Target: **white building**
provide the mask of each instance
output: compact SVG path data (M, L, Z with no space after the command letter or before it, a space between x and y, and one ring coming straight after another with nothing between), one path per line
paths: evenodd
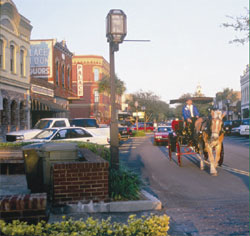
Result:
M241 118L249 118L249 65L247 65L246 70L245 70L243 75L240 77L241 89Z
M1 13L0 16L0 139L4 136L6 132L25 128L29 128L30 122L29 116L30 76L29 65L30 67L30 57L29 53L30 49L30 38L32 27L29 20L19 14L15 4L10 0L0 0Z

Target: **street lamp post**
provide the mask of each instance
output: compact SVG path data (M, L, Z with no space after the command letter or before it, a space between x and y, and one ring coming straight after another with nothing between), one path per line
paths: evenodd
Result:
M110 75L111 97L110 96L111 104L111 113L110 136L110 141L111 163L111 167L114 169L119 169L119 148L118 129L118 125L116 109L116 96L115 73L114 52L119 50L119 43L122 43L127 33L127 29L126 16L122 10L114 9L110 10L106 18L106 36L109 43L110 61Z
M146 121L147 123L146 116L146 108L147 107L143 106L141 108L143 112L144 110L144 131L146 134Z
M226 99L227 113L227 120L229 120L229 117L230 113L229 115L230 111L230 102L232 102L228 99L227 101Z
M136 108L136 130L138 133L138 101L135 101L135 104L134 104Z

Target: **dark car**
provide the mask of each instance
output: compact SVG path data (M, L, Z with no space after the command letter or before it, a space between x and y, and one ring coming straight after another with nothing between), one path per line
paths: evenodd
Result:
M225 134L227 135L231 135L232 133L232 129L240 126L241 124L241 120L228 120L224 122L224 126Z
M93 128L99 128L99 124L98 126L97 122L95 118L73 118L75 119L70 120L70 125L72 126L83 127L88 128L92 127Z
M119 126L118 128L119 136L119 140L124 139L125 139L129 138L130 134L129 135L129 130L127 126Z

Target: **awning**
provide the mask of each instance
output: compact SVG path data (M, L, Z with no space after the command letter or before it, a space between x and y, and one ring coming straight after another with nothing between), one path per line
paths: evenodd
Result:
M37 99L32 99L32 109L30 110L35 111L45 111L62 112L68 112L68 110L64 108L60 105L53 102L47 100L39 99L35 98ZM46 106L49 109L45 109Z
M213 102L213 97L190 97L186 98L182 98L170 100L170 104L181 103L185 103L187 99L190 99L195 103L203 104Z

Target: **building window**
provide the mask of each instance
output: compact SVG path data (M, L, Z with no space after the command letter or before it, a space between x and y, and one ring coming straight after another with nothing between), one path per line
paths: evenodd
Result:
M62 87L65 87L65 77L64 68L65 68L63 64L62 67Z
M24 76L25 75L24 70L24 66L25 64L24 61L25 63L24 59L25 61L24 54L24 50L20 50L20 70L21 76Z
M94 102L97 103L99 102L99 93L96 89L94 92Z
M3 40L0 40L0 68L3 68L3 62L4 54L4 50L3 45L4 47Z
M59 64L60 63L56 62L56 85L58 85L59 77Z
M15 49L13 45L11 45L10 48L10 71L14 73L14 68L15 60L14 62L15 58L15 56L14 52L15 54Z
M94 70L94 81L98 81L99 79L99 70L100 69L96 68Z
M67 73L67 80L68 88L70 88L70 68L68 68Z

